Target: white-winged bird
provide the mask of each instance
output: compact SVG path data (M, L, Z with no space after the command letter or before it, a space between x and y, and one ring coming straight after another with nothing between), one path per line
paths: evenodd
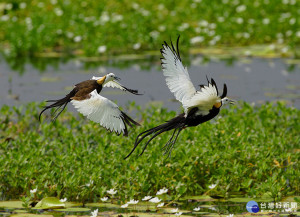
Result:
M165 77L166 83L171 92L174 94L176 99L182 103L185 112L176 117L156 127L150 129L139 134L136 139L134 147L130 153L124 159L128 158L136 148L146 137L151 136L146 143L143 150L140 155L143 154L148 144L156 137L162 133L168 131L173 130L171 137L165 145L165 154L169 152L170 153L177 139L180 132L185 128L195 126L210 120L218 114L222 105L229 103L234 103L234 101L226 97L227 93L227 86L224 84L222 96L219 96L217 85L212 78L210 82L207 78L208 85L200 85L200 89L196 90L190 79L187 68L183 66L179 52L178 44L179 42L179 36L177 42L177 47L176 51L171 41L171 48L165 41L162 46L161 53L163 57L161 61L163 73Z
M53 114L54 115L53 122L58 117L65 108L68 103L71 102L77 110L89 119L95 122L99 123L108 130L112 131L117 133L118 135L122 133L126 136L128 135L127 126L140 125L119 109L119 108L115 103L100 95L99 94L103 87L109 87L118 88L122 90L127 91L136 95L140 95L137 90L128 89L122 85L118 82L119 78L114 75L112 72L102 77L93 77L91 80L87 80L76 84L72 91L63 98L56 100L49 100L46 102L55 102L52 104L44 107L39 116L39 120L40 120L42 113L46 111L47 109L56 108Z

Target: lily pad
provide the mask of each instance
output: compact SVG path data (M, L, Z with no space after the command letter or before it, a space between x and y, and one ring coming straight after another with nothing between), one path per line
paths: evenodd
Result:
M60 209L56 209L56 211L60 211L71 212L87 212L91 210L92 209L87 208L73 207L75 208L70 208Z
M29 211L22 209L16 209L18 210L14 210L13 212L18 213L27 213Z
M22 205L22 201L0 201L0 207L7 208L24 208Z
M59 198L53 197L45 197L47 198L43 198L40 202L38 202L34 208L37 209L54 209L65 208L65 204L58 199Z
M26 213L23 213L19 214L14 214L9 217L53 217L53 215L49 215L39 214Z
M217 200L207 195L202 195L200 196L188 196L184 197L185 200L189 200L190 198L190 200L203 201L213 201Z

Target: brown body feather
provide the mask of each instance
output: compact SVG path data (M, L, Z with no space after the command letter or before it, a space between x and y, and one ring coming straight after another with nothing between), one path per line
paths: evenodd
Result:
M49 100L46 102L55 102L52 104L44 107L44 109L40 112L39 117L39 121L43 112L44 113L47 110L52 108L56 108L53 115L54 115L53 121L57 120L56 119L61 113L65 108L68 103L72 100L83 100L89 98L91 92L95 90L97 90L98 95L102 89L102 85L98 84L96 80L86 80L75 85L75 86L72 91L63 98L62 99L54 100Z

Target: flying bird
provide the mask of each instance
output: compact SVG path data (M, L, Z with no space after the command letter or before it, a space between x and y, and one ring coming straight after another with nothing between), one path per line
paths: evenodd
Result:
M219 96L219 92L216 83L213 79L209 80L206 76L208 84L206 85L201 84L199 90L196 90L190 79L189 74L186 67L183 66L179 51L179 35L177 42L176 51L171 41L171 48L166 42L162 45L161 54L162 54L161 63L164 76L168 87L178 101L181 102L184 109L184 113L180 114L174 118L160 125L140 133L137 137L133 149L125 158L125 159L129 157L140 143L147 137L150 136L145 145L140 155L142 155L150 142L156 137L162 133L173 130L172 134L168 141L164 146L165 152L170 154L180 132L186 128L196 126L210 120L216 116L217 116L222 106L229 103L232 104L236 101L226 98L227 92L227 87L224 83L223 94Z
M56 108L53 114L54 116L53 121L55 121L65 108L70 101L76 109L85 116L89 119L101 125L110 131L119 134L123 133L125 137L128 135L127 124L131 127L134 125L140 125L127 115L119 109L119 108L115 103L104 97L99 94L103 87L109 87L118 88L136 95L140 95L137 90L133 90L125 87L118 82L119 78L114 75L112 72L102 77L94 77L90 80L87 80L79 83L74 86L73 90L62 99L54 100L49 100L46 102L53 102L53 104L44 107L44 109L40 112L39 116L39 120L41 119L41 115L47 110L52 108Z

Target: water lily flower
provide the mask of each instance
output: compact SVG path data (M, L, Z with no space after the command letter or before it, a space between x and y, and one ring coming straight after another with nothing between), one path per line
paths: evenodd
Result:
M147 201L151 199L153 197L151 196L146 196L141 200L143 201Z
M156 206L158 207L163 207L164 205L164 203L161 203Z
M108 200L108 197L107 197L100 198L101 201L104 202Z
M117 190L111 189L107 191L107 193L113 195L117 193Z
M178 208L174 209L173 209L169 212L173 213L177 213L178 212Z
M149 200L149 201L153 203L158 203L162 200L156 197L153 198Z
M121 208L127 208L128 207L128 203L121 205Z
M30 190L30 193L34 193L33 194L37 192L37 188Z
M136 204L140 201L139 200L135 200L133 199L128 202L126 203L129 204Z
M156 194L157 195L161 195L168 192L168 189L164 187L164 188L159 190Z
M192 210L196 211L199 211L200 209L200 207L197 207Z
M65 199L60 199L60 202L64 202L63 203L67 201L67 198L63 198Z
M216 186L216 184L213 184L207 187L211 188L209 189L214 189Z
M177 216L183 215L182 214L182 212L179 212L174 214Z
M233 217L235 215L233 214L228 214L230 215L226 217Z
M107 49L105 45L101 45L103 46L99 46L97 50L99 54L100 53L104 53L106 50Z
M96 217L98 213L98 209L94 210L92 213L91 211L92 216L90 217Z

